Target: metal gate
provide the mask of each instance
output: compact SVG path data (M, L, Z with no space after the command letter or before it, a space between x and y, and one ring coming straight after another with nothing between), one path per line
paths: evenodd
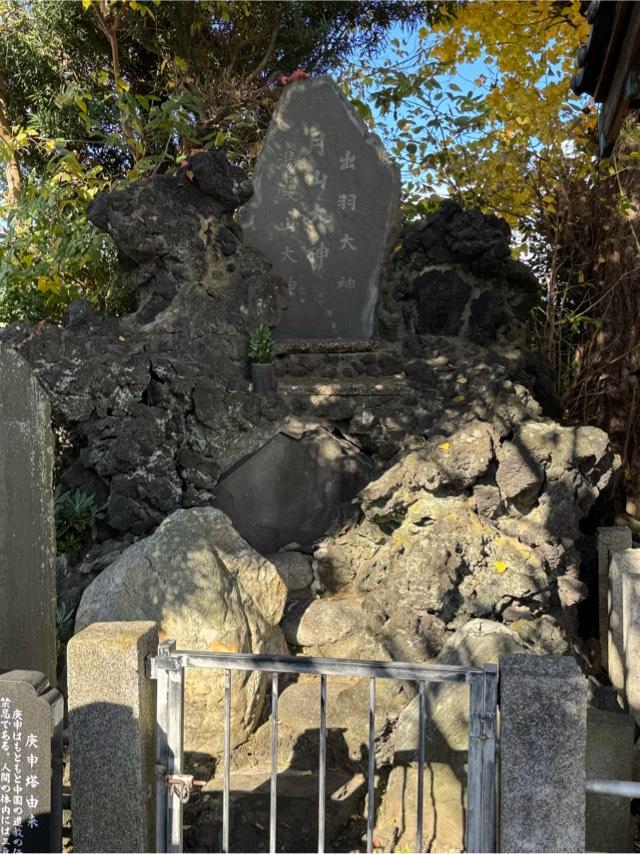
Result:
M231 681L232 671L259 671L271 674L271 716L272 738L269 851L276 852L278 713L278 674L303 674L319 676L318 835L318 852L324 852L325 842L327 676L361 677L369 680L367 851L372 852L375 815L375 716L377 678L417 682L419 702L418 776L416 836L416 851L423 851L423 798L425 760L426 682L467 683L470 689L470 719L467 784L466 851L471 852L495 852L496 800L496 736L497 670L495 665L476 667L436 666L411 663L362 661L275 655L230 654L175 650L175 641L169 640L159 645L157 656L151 659L151 677L157 680L157 717L156 852L183 852L183 805L188 799L193 780L183 769L184 678L186 667L217 669L225 672L222 852L229 852Z

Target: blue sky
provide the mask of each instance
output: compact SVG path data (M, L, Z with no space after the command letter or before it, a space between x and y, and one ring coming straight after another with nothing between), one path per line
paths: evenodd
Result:
M380 66L387 63L394 65L398 63L405 72L410 73L426 60L423 52L420 56L420 40L417 27L409 29L397 24L389 32L388 41L371 60L369 64ZM473 62L461 63L454 74L440 76L441 80L446 87L453 84L465 93L471 92L474 97L488 92L491 81L491 75L495 74L495 70L486 65L482 58ZM399 106L396 119L391 113L385 116L375 105L371 94L378 86L374 85L363 99L372 110L376 124L376 131L384 141L387 148L391 148L390 135L395 128L396 123L408 115L410 109L406 106ZM487 79L482 87L476 81L483 76ZM403 175L406 181L410 177L405 168L403 168ZM352 61L358 65L361 57L353 56ZM404 51L405 55L401 56L400 51ZM391 43L397 41L396 45Z

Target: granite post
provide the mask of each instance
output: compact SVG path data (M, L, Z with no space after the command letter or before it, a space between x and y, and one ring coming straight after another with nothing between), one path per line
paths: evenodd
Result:
M151 852L155 845L155 684L145 674L145 657L157 651L158 634L157 623L141 621L125 623L94 623L73 637L67 647L73 832L74 850L85 852Z
M521 655L504 656L499 663L500 685L500 741L501 745L499 850L514 852L585 852L585 764L587 725L587 683L573 657Z
M602 665L609 674L612 685L621 692L624 686L624 679L622 659L622 640L621 577L616 566L610 567L613 555L631 547L631 530L625 526L599 527L597 536L599 595L599 627Z
M55 578L56 553L52 485L54 450L49 401L27 364L16 351L0 343L0 672L18 669L43 672L51 687L56 685Z
M589 707L587 713L587 742L586 773L588 779L631 780L635 727L633 718L627 714ZM633 839L629 798L625 797L590 793L586 794L586 846L588 851L609 852L625 852L633 850Z
M624 694L630 713L640 725L640 550L628 549L616 556L622 570L622 624L623 628L622 649L624 672Z

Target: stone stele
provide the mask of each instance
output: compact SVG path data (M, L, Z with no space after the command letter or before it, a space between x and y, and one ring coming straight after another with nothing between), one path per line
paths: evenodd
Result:
M62 739L64 702L61 693L50 686L45 674L36 671L14 670L0 675L0 852L53 852L62 850Z
M275 331L276 337L370 339L378 293L378 280L389 238L398 217L400 197L400 170L388 157L379 138L371 134L332 80L320 78L293 82L285 88L273 116L253 177L255 195L238 215L248 244L262 251L272 262L274 272L284 277L289 289L289 308Z
M6 345L0 344L0 671L18 669L42 671L53 687L56 679L55 588L55 560L56 556L52 484L54 443L50 423L50 406L47 396L36 380L29 366L19 354Z

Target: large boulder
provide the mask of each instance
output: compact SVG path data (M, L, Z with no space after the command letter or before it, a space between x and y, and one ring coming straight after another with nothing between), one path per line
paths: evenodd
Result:
M457 764L457 758L468 750L469 710L469 688L464 684L431 683L426 690L428 754L431 760ZM522 639L506 626L491 620L475 619L467 623L451 636L435 660L433 664L478 667L491 663L497 664L501 656L530 652ZM418 698L416 697L405 708L398 722L395 744L396 754L405 759L414 759L418 742Z
M175 638L178 648L215 652L265 653L287 653L286 643L278 626L286 600L286 588L274 566L258 554L242 539L222 512L211 507L176 511L163 522L153 535L132 545L85 589L76 617L75 632L94 622L113 621L154 620L158 622L161 638ZM222 714L224 690L222 673L196 669L187 671L185 691L185 748L199 753L218 754L223 747L223 725ZM262 674L237 672L232 679L232 745L240 744L259 724L266 692L266 677Z
M370 626L363 605L362 598L346 596L336 598L319 598L312 600L293 600L288 606L282 626L286 639L292 647L297 647L305 655L358 660L389 660L390 656L384 644L377 634L375 625Z
M577 607L589 592L581 566L582 529L596 503L612 493L619 464L606 435L596 428L563 426L539 416L508 425L496 415L491 422L472 417L448 435L437 432L397 455L393 464L360 492L361 515L352 525L325 536L314 553L315 575L331 595L348 589L363 600L363 612L393 658L421 661L438 654L445 639L443 635L478 617L502 622L533 621L547 615L552 623L538 623L541 647L567 648L566 632L576 641Z
M606 433L594 426L565 427L551 421L531 421L522 425L514 434L512 439L503 443L497 455L496 482L505 501L513 504L520 513L528 517L528 521L546 532L546 540L577 539L579 535L579 523L588 513L600 494L609 488L619 466Z

